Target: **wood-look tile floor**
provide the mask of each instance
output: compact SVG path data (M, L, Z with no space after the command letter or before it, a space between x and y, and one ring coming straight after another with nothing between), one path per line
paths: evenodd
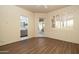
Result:
M5 54L3 53L14 54L78 54L79 52L79 44L72 43L59 40L49 38L43 37L40 37L36 38L32 38L17 42L2 46L0 46L0 53L3 54L1 53Z

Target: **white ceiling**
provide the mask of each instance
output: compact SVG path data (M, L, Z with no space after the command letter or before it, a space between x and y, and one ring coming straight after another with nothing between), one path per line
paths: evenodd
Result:
M52 11L58 9L69 6L67 5L19 5L17 6L23 8L32 12L40 13L44 13Z

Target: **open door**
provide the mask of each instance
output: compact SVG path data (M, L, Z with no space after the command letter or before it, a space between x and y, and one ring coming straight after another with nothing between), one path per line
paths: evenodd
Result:
M20 16L20 34L21 40L27 39L28 35L28 17L24 16Z
M44 31L45 25L44 18L39 18L38 27L38 35L39 37L43 37L44 35Z

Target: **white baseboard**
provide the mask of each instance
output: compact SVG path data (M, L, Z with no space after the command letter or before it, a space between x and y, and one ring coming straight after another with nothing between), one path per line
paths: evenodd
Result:
M30 37L21 37L20 40L25 40L29 38Z

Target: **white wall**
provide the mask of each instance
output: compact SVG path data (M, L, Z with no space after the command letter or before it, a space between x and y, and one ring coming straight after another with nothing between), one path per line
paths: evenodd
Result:
M29 26L28 24L29 28L28 27L29 30L28 32L29 36L30 37L34 37L35 33L34 35L34 25L33 27L34 23L34 17L33 13L23 9L16 6L11 6L13 5L9 6L5 5L7 6L0 6L0 45L3 45L11 43L18 41L20 41L20 16L23 15L28 17L29 19Z
M45 37L48 37L57 39L71 42L75 43L79 43L79 6L71 6L60 9L47 13L33 13L18 7L14 6L0 6L0 45L4 45L10 43L15 42L20 40L20 17L19 19L20 15L28 16L29 20L29 27L28 25L29 29L29 37L37 37L38 33L37 34L38 31L37 26L38 28L38 23L39 17L46 18L45 21ZM61 16L65 14L70 15L71 14L75 17L73 18L74 20L74 24L73 29L70 30L66 29L60 29L52 28L52 24L51 20L54 14L55 16L57 14L61 15Z
M50 12L48 14L47 27L47 32L46 30L47 35L45 36L49 37L62 40L71 42L75 43L79 43L79 6L70 6L65 8L64 8ZM63 29L52 28L52 24L51 20L54 15L59 15L63 16L64 15L69 15L67 16L72 15L73 15L74 23L74 25L72 29L67 29L61 28Z
M35 16L35 28L36 38L37 36L37 30L38 18L41 17L45 17L46 18L45 21L45 37L48 37L57 39L61 40L75 43L79 43L79 6L69 6L64 8L63 8L47 13L36 13ZM52 28L52 21L51 23L52 20L50 19L54 18L52 17L56 15L62 15L60 16L67 15L68 16L73 15L74 23L73 29L72 27L71 29L65 28L66 29L62 28L63 29Z

